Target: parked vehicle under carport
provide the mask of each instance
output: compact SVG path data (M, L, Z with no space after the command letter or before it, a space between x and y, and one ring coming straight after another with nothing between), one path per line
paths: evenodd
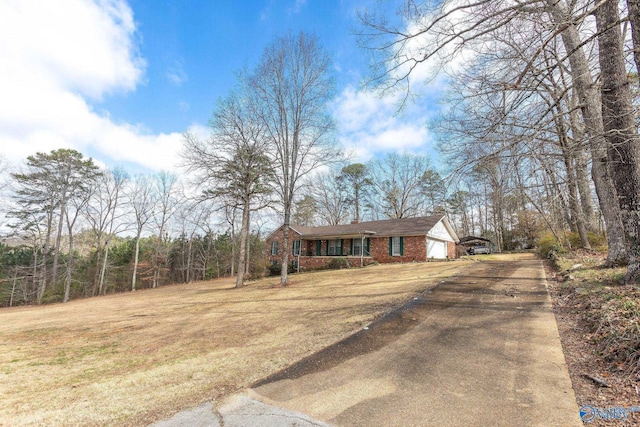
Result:
M465 254L469 255L482 254L489 254L493 252L493 245L492 241L486 238L477 236L465 236L460 239L458 246L458 254L461 256Z
M469 247L467 251L469 255L486 254L491 254L491 249L489 246L485 245L479 245L475 246Z

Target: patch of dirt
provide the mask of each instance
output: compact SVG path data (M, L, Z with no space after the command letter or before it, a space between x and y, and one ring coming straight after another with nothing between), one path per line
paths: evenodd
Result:
M629 339L619 332L624 328L620 324L616 325L610 322L603 322L607 301L613 295L621 298L635 295L638 289L618 285L602 287L601 278L575 274L565 271L560 273L553 268L550 261L545 266L561 341L577 402L586 425L597 426L627 425L631 426L640 425L640 379L638 375L637 362L633 357L626 359L616 352L622 352ZM578 254L578 261L585 260L584 254ZM619 341L609 338L619 334ZM589 269L594 270L603 270L597 266ZM592 283L597 283L598 287L591 287ZM602 264L604 259L596 261ZM587 256L594 258L593 254Z

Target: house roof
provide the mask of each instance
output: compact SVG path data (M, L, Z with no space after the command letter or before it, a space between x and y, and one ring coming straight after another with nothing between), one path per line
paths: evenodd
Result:
M427 235L441 220L454 240L458 240L455 232L451 226L447 218L441 215L435 215L427 217L408 218L384 220L378 221L362 222L351 224L329 226L311 227L301 226L292 224L290 228L304 238L341 238L358 237L364 235L369 235L379 237L403 236Z

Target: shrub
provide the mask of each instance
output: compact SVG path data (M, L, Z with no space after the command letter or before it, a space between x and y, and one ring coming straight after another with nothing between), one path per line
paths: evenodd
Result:
M351 267L347 259L347 258L342 257L340 258L334 258L328 263L327 268L328 269L336 269L351 268Z
M592 248L597 249L604 249L607 243L604 235L600 233L587 232L587 236L590 244ZM582 248L582 243L579 236L578 232L567 232L567 238L573 249Z
M277 264L273 264L269 265L268 269L270 277L271 276L279 276L281 273L281 265L282 264L278 263ZM288 266L288 272L289 274L294 272L293 266L290 263Z
M553 253L564 253L564 249L557 241L555 237L552 233L547 232L542 235L538 240L537 245L537 251L539 255L545 258L549 258Z

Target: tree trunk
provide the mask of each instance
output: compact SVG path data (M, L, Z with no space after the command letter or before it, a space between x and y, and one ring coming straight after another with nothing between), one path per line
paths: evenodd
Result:
M47 285L47 260L50 247L50 239L53 223L53 211L49 210L47 218L47 223L45 241L43 248L42 259L43 266L42 269L41 282L38 290L37 299L37 304L41 304Z
M103 295L106 294L105 278L107 266L109 251L109 240L105 241L104 253L102 263L100 271L99 286L99 295Z
M69 234L69 252L68 254L69 258L67 264L66 274L65 279L65 288L63 302L64 303L68 302L70 298L70 289L72 277L73 259L73 238L72 234Z
M99 296L100 292L100 278L102 261L103 253L103 246L101 242L102 240L101 233L97 233L96 254L95 272L94 277L92 290L91 295L92 297L96 295L96 292Z
M249 231L250 213L249 199L245 199L243 204L242 219L240 234L240 239L239 260L236 279L236 288L239 288L243 286L245 271L246 273L247 245L247 236Z
M230 276L232 277L236 275L235 266L236 268L236 237L234 221L236 220L232 220L231 225L231 255ZM235 213L234 216L235 218Z
M192 261L193 239L193 235L191 235L189 240L188 247L187 257L186 270L186 276L185 280L187 284L191 282L191 269Z
M57 274L61 241L62 233L64 218L64 214L66 206L66 195L63 195L61 199L60 205L59 222L57 229L56 241L54 248L54 256L52 268L52 278L51 282L55 289L55 287L57 280Z
M250 227L250 223L247 224L246 245L246 249L245 270L245 274L248 275L250 274L250 270L251 248L251 238Z
M36 298L39 305L40 303L40 286L38 282L38 249L34 241L33 252L33 256L32 279L32 286L36 291Z
M598 230L592 196L589 177L588 160L587 155L581 150L576 150L575 157L576 181L580 198L580 203L584 219L585 225L589 231L596 231Z
M283 228L283 237L282 258L281 275L281 279L280 283L283 287L288 285L288 270L289 254L290 226L289 221L290 223L289 217L285 213L285 222Z
M627 4L629 13L629 20L631 24L632 34L633 47L634 59L636 66L636 70L640 76L640 0L627 0Z
M596 24L599 32L598 39L602 86L601 90L605 137L608 143L607 151L616 188L622 221L624 227L629 260L625 283L638 283L640 279L640 143L625 63L622 37L619 25L617 1L608 0L596 9Z
M10 296L9 307L12 307L13 305L13 301L16 287L17 283L18 271L17 273L18 266L14 267L14 271L12 283L12 288Z
M139 258L139 247L141 235L140 231L137 232L136 238L134 254L134 264L132 280L131 292L136 291L136 282L138 266Z
M591 247L588 240L587 231L584 220L581 207L578 200L577 181L573 154L569 144L568 136L564 124L560 118L563 112L558 105L558 115L556 115L555 123L559 138L562 155L566 170L567 184L569 195L569 206L571 214L571 218L575 225L575 228L580 238L582 247L590 251Z
M579 98L587 136L589 141L592 158L592 177L607 230L608 250L607 264L612 265L626 262L628 258L616 191L608 165L607 150L603 134L603 125L600 98L595 86L581 42L577 28L573 22L572 17L567 14L564 2L557 0L547 0L548 10L556 25L566 27L561 35L566 51L571 53L569 59L574 87Z
M589 180L589 174L587 154L582 146L585 140L584 127L577 110L576 99L577 95L570 97L569 105L570 111L569 116L571 129L573 137L572 149L574 153L575 161L576 181L580 198L580 202L585 223L588 230L593 231L597 230L595 214Z

